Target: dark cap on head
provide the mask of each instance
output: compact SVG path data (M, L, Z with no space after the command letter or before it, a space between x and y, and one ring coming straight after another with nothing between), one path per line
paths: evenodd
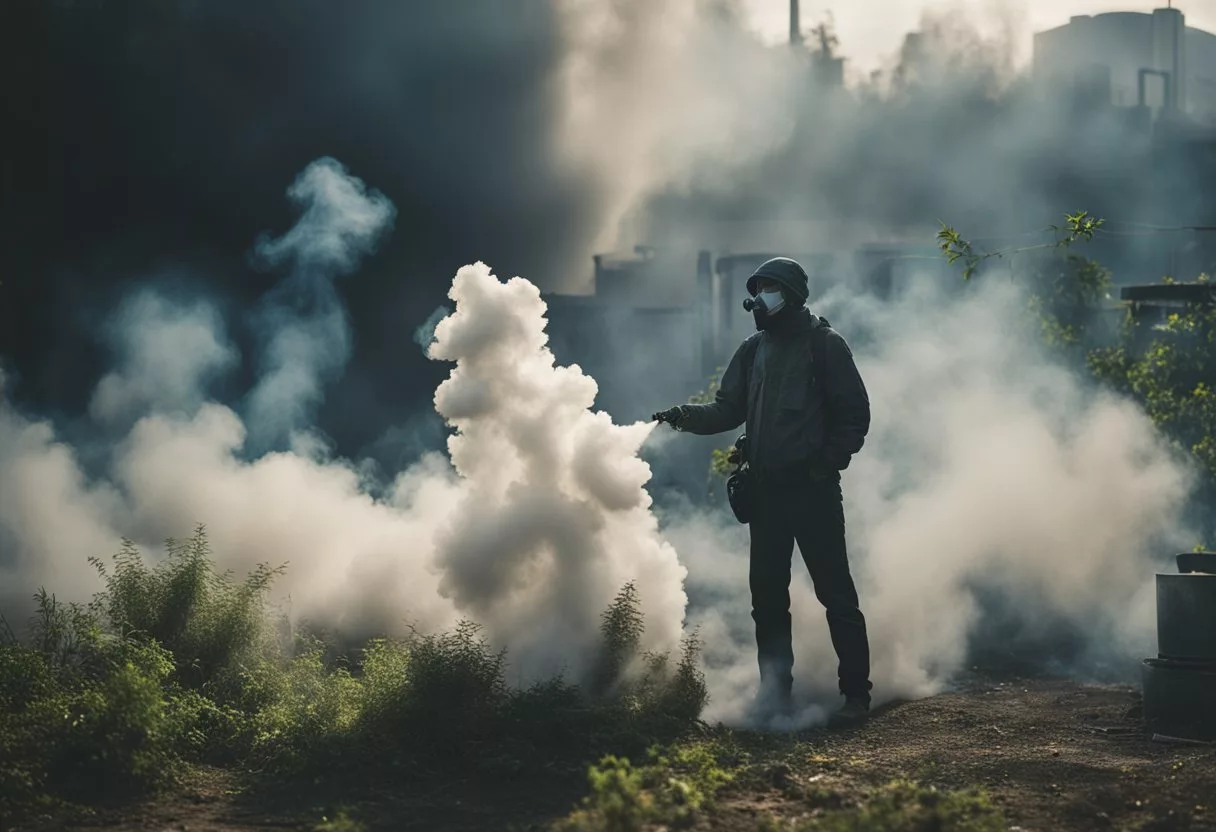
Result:
M759 266L748 279L746 286L748 292L754 296L757 292L757 283L759 279L766 278L777 282L790 292L789 297L799 303L805 303L809 296L808 277L802 266L795 260L784 257L778 257L769 260Z

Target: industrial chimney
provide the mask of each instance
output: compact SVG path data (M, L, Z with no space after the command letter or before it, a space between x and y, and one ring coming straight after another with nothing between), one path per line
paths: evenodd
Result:
M1167 89L1167 97L1164 103L1164 109L1177 111L1185 109L1187 100L1186 77L1186 53L1185 49L1186 31L1185 15L1171 6L1164 9L1157 9L1152 12L1153 52L1154 69L1161 73L1168 73L1171 81Z
M799 46L802 42L802 36L800 22L800 0L790 0L789 27L789 42L791 46Z

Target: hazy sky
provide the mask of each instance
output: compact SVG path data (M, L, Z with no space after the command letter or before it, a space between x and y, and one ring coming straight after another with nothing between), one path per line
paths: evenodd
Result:
M1066 23L1070 16L1115 11L1147 11L1167 5L1165 0L991 0L833 0L802 0L802 19L804 31L815 25L829 9L833 13L843 52L854 69L868 71L879 67L898 50L904 33L915 29L925 9L959 9L984 18L993 30L1002 10L1017 25L1018 55L1022 61L1029 60L1031 33ZM754 26L775 39L787 37L789 0L744 0L752 15ZM1216 32L1216 3L1211 0L1174 0L1173 5L1186 13L1188 25Z

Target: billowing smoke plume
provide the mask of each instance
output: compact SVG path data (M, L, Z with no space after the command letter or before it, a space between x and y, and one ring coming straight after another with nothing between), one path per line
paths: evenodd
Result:
M450 457L431 454L397 475L381 497L372 497L356 466L309 442L289 451L262 453L256 438L303 426L326 373L339 372L346 342L342 308L329 281L332 274L350 272L392 215L392 206L328 158L310 165L288 193L307 208L297 225L280 240L258 244L262 256L294 258L293 273L270 295L274 303L303 298L306 314L260 315L274 361L256 387L246 416L205 396L204 381L231 361L219 314L204 303L181 305L145 292L121 309L113 324L121 334L120 366L98 385L99 415L143 413L114 451L107 477L92 482L47 422L27 420L0 402L0 490L6 495L0 521L8 545L3 584L7 592L31 592L39 583L78 599L91 587L85 558L114 550L123 535L148 545L206 522L220 567L240 571L262 562L289 565L279 589L290 594L292 613L356 635L450 626L461 615L482 622L495 642L511 646L517 674L581 673L594 654L600 614L624 583L635 580L648 618L647 647L670 648L679 641L684 613L683 569L660 533L644 487L651 470L637 455L652 426L615 426L607 413L591 413L597 385L576 367L558 367L546 346L545 305L536 286L518 277L503 284L482 264L461 269L448 292L455 310L434 325L429 357L455 365L435 395L435 409L456 431L449 441Z
M1061 89L1041 89L1013 69L1016 43L1028 36L1007 14L985 27L958 11L929 16L886 73L848 91L832 87L822 55L756 48L742 28L721 25L720 4L687 2L649 18L647 34L629 39L628 60L593 64L614 80L647 66L645 89L598 116L625 149L606 153L600 169L631 217L617 241L686 250L690 273L696 249L837 255L834 292L814 301L853 343L874 404L874 433L845 478L851 552L871 630L876 696L923 695L945 685L976 647L1021 643L1071 648L1062 670L1152 654L1152 573L1174 549L1195 543L1183 521L1190 476L1135 405L1104 395L1044 351L1036 332L1024 328L1026 298L1009 285L965 293L961 279L897 270L894 299L870 299L850 258L857 245L894 238L932 243L938 217L1004 243L1039 242L1025 235L1080 207L1115 220L1162 224L1205 220L1203 187L1184 156L1150 156L1148 134L1134 128L1128 114ZM746 587L746 533L719 515L670 505L664 527L689 570L690 621L705 626L716 715L738 716L757 676ZM801 565L795 563L796 676L815 702L832 701L836 666L823 616ZM1155 279L1166 262L1146 236L1112 234L1090 251L1126 282ZM701 84L689 54L712 58L731 85ZM621 26L587 30L608 55ZM627 3L613 5L622 22L639 21ZM679 437L651 447L661 460ZM1044 652L1041 667L1060 657ZM747 132L760 125L763 141Z
M395 216L395 208L382 193L367 190L361 181L350 177L338 162L327 157L311 164L288 189L288 199L303 212L298 222L284 237L259 239L255 252L259 261L269 266L289 265L291 276L276 288L259 309L259 330L271 333L260 358L262 376L248 399L249 423L256 426L252 439L260 448L283 442L304 425L311 424L314 409L322 399L322 384L339 376L350 353L350 326L332 280L357 270L363 256L373 251Z
M881 72L846 89L834 85L830 58L849 58L848 42L823 51L809 35L807 48L763 47L740 19L735 2L685 0L656 7L638 0L607 4L562 3L571 51L564 66L562 138L572 154L590 164L602 180L600 245L612 241L620 251L640 243L664 249L769 250L812 252L898 238L932 241L937 219L965 217L974 235L1017 235L1041 227L1080 206L1113 220L1198 222L1207 202L1183 155L1147 155L1147 134L1135 127L1128 108L1113 108L1075 91L1036 83L1014 63L1020 46L1031 38L1025 20L999 2L980 12L971 3L924 14L919 31ZM1146 240L1108 238L1119 243L1116 266Z
M1031 328L1021 324L1025 299L1009 284L996 284L964 297L929 281L917 283L897 303L882 303L841 292L825 297L818 309L863 344L856 356L873 401L873 429L865 447L844 476L850 554L869 628L877 699L933 694L966 665L986 588L997 588L1016 611L1015 621L1042 627L1033 634L1011 628L1000 634L1008 647L1029 636L1053 645L1052 636L1078 640L1078 662L1124 662L1154 652L1153 570L1188 537L1179 517L1189 489L1188 473L1137 406L1086 386L1044 352ZM747 534L722 518L686 510L674 510L667 532L688 567L692 623L703 626L711 666L712 714L729 717L740 713L756 675L746 594ZM836 662L822 612L795 549L793 603L797 682L815 703L835 696Z
M790 105L805 82L804 67L792 54L768 49L746 31L742 12L733 0L684 0L658 4L643 0L558 0L566 52L559 76L563 119L558 126L564 152L580 166L595 171L600 186L598 248L608 248L633 241L642 230L634 213L661 190L697 183L707 185L735 182L733 174L784 146L793 134L797 113Z
M493 631L519 634L524 644L545 645L559 655L570 655L570 646L590 644L599 622L588 612L601 610L624 583L636 579L648 617L647 640L654 645L673 645L679 638L685 601L682 585L684 573L673 548L660 537L644 486L651 472L637 454L652 426L641 423L626 427L614 425L609 414L591 411L597 385L576 367L558 367L545 345L544 306L536 286L518 277L502 284L481 264L460 270L449 293L457 311L437 324L431 358L458 362L451 375L436 391L436 408L459 432L448 441L452 464L466 485L439 540L437 565L444 570L439 589L462 608L491 623Z
M1181 152L1144 164L1144 141L1110 110L1046 98L1010 71L1011 30L985 40L965 18L927 19L920 49L907 49L884 77L854 90L831 90L809 55L764 47L742 26L730 0L559 0L468 15L446 0L390 5L218 2L156 6L114 70L101 56L118 47L91 27L129 25L115 7L54 19L67 67L127 91L94 132L89 101L62 109L85 120L56 142L23 132L29 154L57 147L66 165L30 165L19 181L32 209L18 212L25 235L5 278L4 358L23 353L0 409L0 594L24 596L38 584L72 598L96 588L84 558L113 550L124 534L148 548L205 521L223 567L285 562L293 610L357 633L446 626L465 613L481 619L530 671L579 666L603 606L625 580L637 578L655 647L680 633L686 579L689 622L704 626L715 715L736 717L756 678L746 582L746 531L698 508L670 505L653 521L637 452L649 429L590 412L595 383L545 351L544 306L532 285L468 266L450 286L455 309L432 313L457 266L483 258L549 286L584 286L592 241L813 253L895 235L930 240L938 216L975 234L1025 232L1081 207L1114 219L1201 220L1206 180L1180 175ZM882 304L861 296L846 268L839 289L816 304L853 343L874 404L874 433L845 478L851 552L870 626L877 698L925 694L943 685L964 662L991 586L1029 622L1067 629L1093 650L1105 643L1119 655L1150 652L1152 555L1172 549L1188 481L1139 412L1072 377L1015 324L1022 302L1008 286L957 296L955 283L921 288ZM302 219L285 236L260 243L255 260L290 272L249 320L221 313L227 303L250 308L272 278L243 271L249 238L272 221L282 185L308 161L333 151L385 192L401 212L331 162L316 162L292 187ZM796 676L816 704L833 701L835 665L821 611L795 563ZM64 408L77 396L99 425L120 433L99 476L55 429L8 392L23 387ZM375 483L355 451L376 436L411 451L432 407L457 431L444 453L406 460ZM107 334L119 363L95 368L74 323L122 298ZM159 282L132 294L121 282L154 273L167 261L194 275L193 292ZM235 384L240 356L256 380L245 397L211 395L219 380ZM58 322L51 296L80 304ZM614 361L637 344L605 343ZM658 456L689 436L653 443ZM443 361L456 364L438 391ZM349 441L305 441L313 432ZM643 402L645 413L676 402Z

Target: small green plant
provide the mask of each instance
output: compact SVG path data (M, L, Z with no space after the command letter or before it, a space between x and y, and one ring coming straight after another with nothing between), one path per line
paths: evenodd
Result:
M624 585L602 616L600 653L591 680L591 692L598 696L605 696L614 692L630 664L638 655L640 642L644 629L643 617L636 585L632 580Z
M858 808L834 810L791 827L798 832L907 832L913 830L938 830L942 832L1001 832L1008 827L1002 814L993 807L986 794L977 790L943 792L931 787L925 787L909 781L896 781L873 794Z
M364 832L366 825L351 817L348 809L340 808L335 813L333 817L324 816L320 822L313 827L313 832Z
M673 668L670 655L640 651L640 644L645 627L636 585L630 581L623 587L602 616L600 654L592 673L590 691L594 697L639 717L672 720L678 723L692 723L698 718L709 698L703 672L700 668L701 643L698 631L691 632L682 642L678 659Z
M691 825L700 813L710 808L718 791L733 780L743 758L732 747L711 741L682 744L666 750L652 748L644 765L636 766L627 758L609 755L588 770L589 794L575 811L554 825L555 832L631 832L659 825L679 828Z
M712 499L716 494L722 480L728 476L733 467L729 459L733 447L712 449L707 488L707 496ZM713 402L720 387L724 368L719 366L707 382L706 389L694 394L689 400L689 404L707 404Z

